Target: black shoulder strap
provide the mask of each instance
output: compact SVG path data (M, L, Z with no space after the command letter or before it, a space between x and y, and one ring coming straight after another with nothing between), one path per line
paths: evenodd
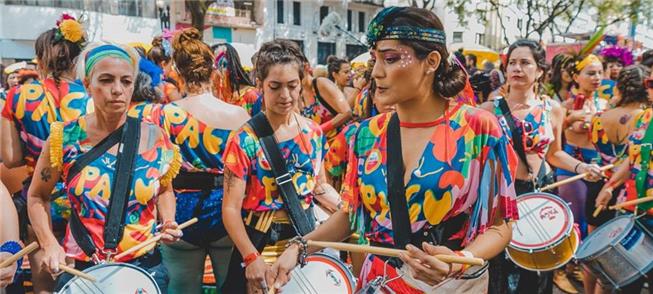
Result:
M410 243L412 233L405 194L404 175L405 172L402 153L399 116L395 112L391 117L389 122L386 140L387 144L387 154L393 154L387 157L387 173L388 199L390 206L390 213L393 231L394 244L395 248L404 249L406 245Z
M523 144L523 137L522 130L516 126L513 116L507 103L506 99L502 97L503 98L498 98L499 106L511 132L512 138L513 147L515 151L526 166L529 172L529 173L533 173L527 159L525 151Z
M92 149L78 157L76 161L73 164L68 173L68 178L74 178L81 170L100 156L108 151L112 147L119 142L122 135L123 129L125 124L114 131L97 144Z
M125 213L129 196L131 193L132 181L134 170L134 165L140 141L140 120L132 117L128 117L119 147L116 165L115 175L104 230L104 239L105 249L113 249L117 247L122 237L122 233L124 228Z
M318 78L314 78L312 82L313 90L314 90L316 99L333 115L337 115L338 113L321 95L319 92L317 82L318 82Z
M263 151L270 164L277 185L283 200L288 210L291 222L297 234L303 236L314 230L314 223L310 222L300 203L298 194L292 182L292 178L287 169L283 158L273 134L273 130L264 114L260 112L247 123L252 127L260 142Z
M127 122L113 132L90 150L79 157L72 166L68 174L68 178L74 178L86 166L103 154L120 141L124 144L126 142L132 142L128 145L138 144L140 133L140 124L138 120L134 118L128 118ZM70 221L70 227L71 233L76 242L88 257L92 257L96 252L95 244L83 224L77 213L72 213ZM127 136L126 131L128 123L132 125L131 130L138 131L136 135L136 139L129 140L134 137L134 133ZM114 186L112 190L112 196L110 202L110 207L117 197L115 184L118 182L114 182ZM118 161L121 161L121 158L131 146L121 151L119 149ZM108 218L105 227L105 243L106 241L107 228L109 228ZM119 171L117 169L115 180L118 180ZM109 215L111 215L111 209L109 209ZM122 233L122 227L118 230ZM75 204L71 203L72 207Z

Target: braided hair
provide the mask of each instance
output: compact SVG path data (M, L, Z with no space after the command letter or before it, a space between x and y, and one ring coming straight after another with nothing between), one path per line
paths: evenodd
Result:
M236 91L240 94L240 86L249 86L253 87L255 84L251 80L249 76L244 69L242 65L238 54L235 48L230 43L222 43L211 46L211 48L216 56L215 66L219 70L228 72L228 78L232 89ZM224 57L221 58L219 50L224 47ZM223 64L219 64L222 60L227 61Z
M650 70L648 67L641 65L633 65L623 68L618 77L616 86L619 91L621 96L616 105L618 107L626 105L635 102L648 104L648 93L644 83L646 78L650 76Z

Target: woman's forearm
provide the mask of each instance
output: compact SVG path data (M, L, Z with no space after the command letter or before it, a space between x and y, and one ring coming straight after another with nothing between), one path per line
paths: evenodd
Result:
M239 251L243 257L253 253L258 252L256 248L249 238L246 230L245 225L242 219L240 210L232 207L227 207L223 206L223 220L225 228L234 244Z
M14 125L14 123L6 118L2 118L1 120L0 126L2 134L1 139L2 146L0 148L0 153L2 158L2 162L9 168L13 168L18 167L24 165L24 159L19 135Z
M19 231L18 216L14 205L13 205L11 196L8 191L4 185L0 183L0 223L2 224L0 227L0 243L2 243L10 240L14 240L14 241L19 239Z
M327 221L318 226L315 230L304 237L305 240L326 241L341 241L351 236L352 231L350 230L349 214L342 209L340 209L331 215L327 220ZM323 248L309 247L309 253L315 252Z
M557 151L548 156L547 157L547 162L555 167L566 170L570 172L577 173L576 169L582 162L575 158L570 155L562 150L557 150Z
M52 231L51 221L49 196L44 197L38 193L35 193L30 191L27 198L28 206L28 214L31 225L42 248L44 248L54 244L58 244L58 242Z
M494 257L504 250L512 238L512 225L502 220L490 227L483 233L477 236L464 250L471 252L476 257L488 260Z
M176 205L176 199L173 191L169 184L158 196L157 207L160 218L162 223L170 221L175 221Z

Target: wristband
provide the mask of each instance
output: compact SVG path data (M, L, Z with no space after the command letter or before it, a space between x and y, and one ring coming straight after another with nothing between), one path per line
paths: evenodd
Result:
M0 246L0 252L5 252L9 253L13 255L18 253L23 248L21 244L19 242L15 241L7 241L1 245ZM17 263L17 269L20 269L22 264L23 259L19 258L16 263Z
M574 173L578 174L577 168L582 164L584 163L582 162L581 162L577 163L577 164L574 168Z
M247 267L257 259L260 255L260 253L258 252L253 252L244 257L243 260L242 267L245 268Z

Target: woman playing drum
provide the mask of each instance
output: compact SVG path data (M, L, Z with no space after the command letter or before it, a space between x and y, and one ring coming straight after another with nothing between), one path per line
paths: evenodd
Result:
M518 40L508 48L506 71L508 89L506 97L498 97L492 102L483 103L482 107L495 113L506 136L509 137L519 157L519 162L515 184L515 190L518 195L528 193L553 181L552 170L548 164L570 171L593 173L595 177L600 177L599 166L582 163L563 151L561 147L562 122L564 118L564 112L561 106L555 101L539 93L541 83L547 67L545 57L545 51L536 41L528 40ZM503 274L504 270L514 274L518 282L517 291L521 293L537 284L538 293L550 293L552 289L552 281L550 273L543 272L539 273L520 269L515 267L510 263L505 263L503 268L495 270L491 266L491 285L495 281L506 284L490 287L498 293L504 293L507 286L508 279ZM495 280L494 276L495 272L499 274ZM499 262L500 258L494 261Z
M84 270L99 261L108 260L113 256L153 237L158 219L162 224L162 241L174 242L182 235L174 221L175 213L175 200L170 183L180 168L180 156L177 149L161 129L153 124L126 117L134 87L134 81L138 72L139 55L130 47L96 43L89 46L82 52L77 71L96 107L96 111L66 123L53 123L51 134L45 144L35 170L36 174L29 189L29 215L41 246L45 251L43 265L51 274L60 274L60 264L67 264L67 257L75 259L75 268ZM65 182L66 193L73 209L63 248L59 245L49 226L49 196L59 177ZM152 272L163 292L167 287L167 276L158 251L153 244L117 260L134 264ZM71 276L65 273L58 280L58 287L62 287ZM113 204L120 208L109 209ZM124 209L117 203L124 202Z
M600 192L596 200L595 206L605 209L615 195L614 190L625 184L626 200L632 200L653 195L653 157L651 157L651 145L653 141L653 110L650 106L634 118L634 129L629 138L627 157ZM649 101L653 101L653 72L649 78L641 75L631 76L631 80L626 83L632 87L627 92L633 91L639 97L648 97ZM624 207L628 210L640 213L645 212L645 215L639 218L639 222L651 232L653 228L653 202L646 202L635 206ZM639 280L622 289L623 293L639 293L645 281L649 283L649 290L653 282L653 273L649 272L646 277ZM635 68L630 66L620 73L618 80L627 75ZM617 89L623 96L626 89L622 88L626 85L617 83Z
M85 33L81 24L70 16L64 15L58 22L57 27L42 33L35 42L35 48L39 69L43 74L42 79L30 81L13 88L8 94L6 103L2 113L2 157L4 165L11 168L25 164L28 168L31 177L37 161L43 150L43 146L49 135L51 122L72 120L93 111L93 104L81 82L75 79L75 60L81 52ZM63 192L63 185L59 181L51 191L49 206L52 230L59 241L63 238L67 218L70 214L70 206ZM47 272L41 269L41 258L43 254L42 249L30 255L30 266L35 293L51 292L54 285L52 278ZM15 198L15 202L22 202L18 207L21 225L28 223L26 205L27 193L29 181L25 181L20 196ZM32 231L28 231L28 242L36 238ZM67 27L64 34L61 27Z
M264 44L259 51L256 69L258 87L264 98L265 111L259 114L230 137L225 153L225 193L223 205L223 220L226 228L237 249L233 253L226 282L223 288L223 293L240 293L245 291L258 292L266 288L265 277L270 268L265 262L264 255L273 261L283 249L286 241L299 233L294 228L300 224L289 222L289 211L287 199L294 195L300 213L305 214L304 226L313 227L312 208L314 197L331 209L335 210L339 196L326 182L324 169L322 163L326 150L326 140L318 124L295 113L301 89L305 58L295 44L289 41L276 40ZM274 137L276 145L270 147L279 149L281 160L288 172L286 177L295 193L281 195L280 182L271 167L271 161L262 149L261 128L256 127L255 119L262 119L270 125L265 138ZM244 223L242 219L242 214L247 215ZM273 245L264 251L265 245Z
M315 231L293 242L275 264L266 279L278 289L289 280L289 273L297 264L299 256L317 249L305 246L307 240L343 240L354 231L359 233L362 242L369 240L372 245L408 249L398 260L370 254L365 261L358 286L365 287L376 277L382 277L388 290L400 293L419 293L437 290L480 293L487 290L487 274L476 280L452 280L440 285L446 279L456 277L467 269L463 266L443 263L431 255L438 254L473 256L488 260L500 253L510 241L511 231L509 221L517 218L513 176L517 160L496 119L488 112L461 104L451 104L447 97L454 97L463 89L467 77L460 64L449 60L442 23L433 12L424 9L389 7L381 11L369 24L368 35L372 55L376 60L372 74L378 86L374 97L385 104L396 105L396 113L383 114L362 122L352 141L343 197L347 203ZM393 203L403 203L404 209L390 208ZM386 185L386 174L392 188ZM390 154L390 146L397 154ZM394 161L403 158L403 164Z
M233 245L227 236L221 217L223 194L223 155L230 133L243 125L249 118L245 110L240 107L229 104L213 96L211 78L215 73L213 65L213 55L209 47L201 39L199 32L193 28L187 28L176 34L172 41L174 65L187 89L188 96L183 99L164 105L160 111L153 111L152 120L165 129L174 143L179 145L183 161L181 171L172 183L176 196L176 219L178 223L183 223L194 217L198 218L198 223L184 230L183 239L176 243L162 246L163 261L171 276L169 289L171 293L201 293L202 278L206 256L210 256L218 287L224 282Z

